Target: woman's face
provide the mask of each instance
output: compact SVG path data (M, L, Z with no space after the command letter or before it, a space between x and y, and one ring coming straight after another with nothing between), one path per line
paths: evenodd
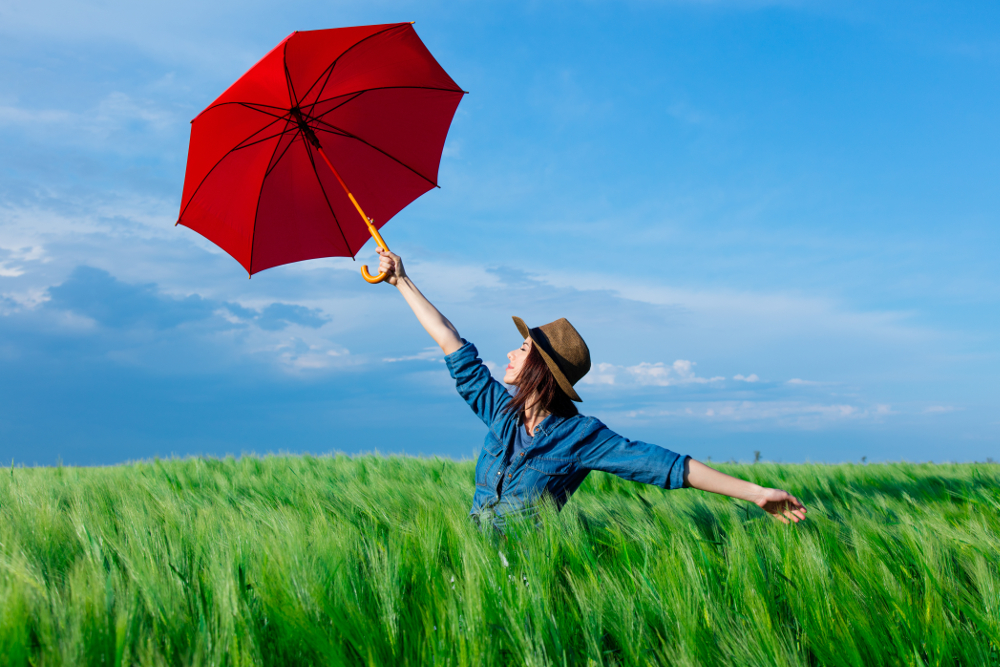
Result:
M519 348L508 353L509 364L506 368L506 371L503 380L505 384L516 385L518 377L525 360L530 352L533 341L527 337Z

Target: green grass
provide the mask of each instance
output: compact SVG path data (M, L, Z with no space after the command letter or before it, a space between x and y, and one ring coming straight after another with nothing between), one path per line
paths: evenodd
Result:
M540 528L514 524L506 541L475 528L466 517L472 494L473 464L414 458L279 456L159 461L104 468L14 468L0 473L0 665L433 665L877 665L1000 665L1000 465L721 465L726 472L791 491L808 504L809 520L785 526L746 504L691 490L666 492L594 472L561 513L546 511Z

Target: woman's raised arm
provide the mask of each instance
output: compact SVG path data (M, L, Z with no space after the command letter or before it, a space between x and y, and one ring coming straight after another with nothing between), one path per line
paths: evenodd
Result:
M441 348L446 356L462 348L463 342L453 324L437 310L435 306L428 301L406 274L400 257L392 252L378 249L380 258L379 271L389 274L385 281L397 288L413 311L418 320L428 333Z

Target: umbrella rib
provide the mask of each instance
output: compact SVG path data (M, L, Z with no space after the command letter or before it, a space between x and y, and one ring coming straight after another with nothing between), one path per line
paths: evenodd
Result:
M236 101L229 101L211 105L203 110L196 118L200 117L209 111L227 105L236 105L243 106L251 110L275 117L280 117L275 114L269 113L258 107L262 107L268 109L273 109L277 111L286 111L286 107L280 107L255 103L242 102Z
M342 96L347 97L347 98L332 108L324 112L320 115L325 115L338 109L359 96L366 91L359 91L355 93L348 93ZM331 101L341 96L337 96L326 100L319 100L311 105L307 115L311 117L315 106L321 102Z
M352 250L337 216L333 208L317 170L314 157L310 148L309 142L303 142L313 170L322 193L344 242L352 258L354 257L355 252Z
M211 174L226 158L239 149L239 144L237 147L231 148L223 155L219 159L204 176L195 189L187 203L184 206L179 215L177 223L180 223L186 210L191 204L202 186Z
M364 93L382 90L405 90L409 89L418 90L427 90L467 94L467 90L444 88L429 86L416 86L399 85L395 86L386 86L364 89L327 98L318 100L310 105L309 115L312 116L316 105L343 97L352 96L334 108L322 112L319 116L313 116L319 118L338 109L349 102L355 100Z
M257 219L259 215L259 209L265 184L266 179L273 169L273 165L270 165L264 176L261 180L261 184L258 190L258 197L255 209L254 222L251 238L250 260L249 263L248 272L252 277L252 266L257 223ZM281 142L279 141L272 152L271 160L276 166L277 162L274 162L274 157L280 146ZM281 157L277 158L279 162L286 152L283 152ZM294 142L289 142L290 145Z
M227 151L204 176L195 189L187 203L181 211L178 218L178 223L181 221L186 210L194 200L201 187L214 170L231 154L240 149L253 144L242 145L248 138L252 137L275 124L280 118L269 123L255 132L235 146ZM268 137L268 140L277 136L281 136L288 130L284 130L281 134ZM267 138L253 143L255 144L267 140Z
M281 113L283 114L269 112L261 109L255 108L252 104L248 103L241 102L237 102L237 104L253 111L278 119L287 117L287 113ZM285 108L280 108L274 107L278 111L285 111Z
M286 82L292 103L292 107L298 107L298 98L296 95L287 62L287 52L288 40L286 40L284 44L282 56L282 61Z
M362 43L366 41L391 30L410 25L406 23L392 25L382 30L367 36L361 39L343 51L337 57L316 79L305 92L302 99L307 97L321 80L325 77L328 83L330 77L339 60L348 52Z
M334 130L342 136L356 140L379 152L417 175L428 182L435 187L439 187L435 181L422 174L414 168L408 165L384 150L357 136L343 129L319 119L312 119L319 123Z
M272 160L266 172L264 177L266 178L273 170L283 158L290 148L294 145L295 141L298 137L298 136L292 138L285 147L282 151L281 155L275 160L272 154Z
M267 139L252 141L249 141L266 130L270 128L282 120L288 121L288 117L278 117L273 120L246 137L234 146L232 150L238 150L255 144ZM272 135L266 138L272 138L275 136L279 136L289 131L286 125L286 129L276 135Z
M292 126L291 128L287 128L276 134L270 135L267 137L248 143L242 143L233 148L234 151L244 149L271 139L282 136L290 132L298 131L298 127Z
M467 94L467 92L459 88L445 88L433 86L401 85L387 86L376 87L354 91L319 100L311 104L312 108L318 104L336 99L345 96L354 95L349 102L364 93L382 90L407 89L427 90ZM326 115L327 111L320 115Z

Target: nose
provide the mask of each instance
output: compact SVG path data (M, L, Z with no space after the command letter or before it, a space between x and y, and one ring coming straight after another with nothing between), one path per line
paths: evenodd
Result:
M513 354L513 350L506 355L509 361L513 362L514 359Z

